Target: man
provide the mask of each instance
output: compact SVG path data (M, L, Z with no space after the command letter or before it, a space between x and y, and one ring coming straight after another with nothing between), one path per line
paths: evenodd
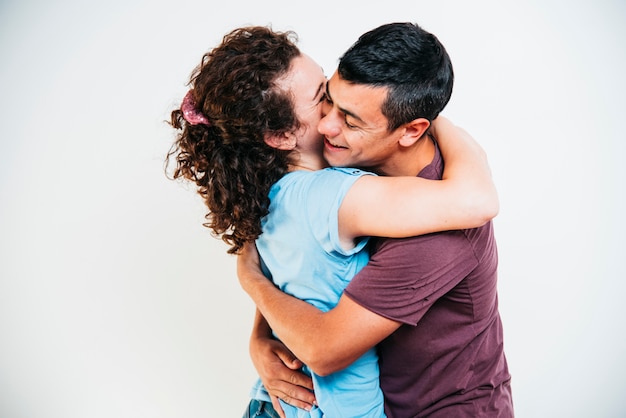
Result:
M503 349L502 327L497 304L497 252L492 226L490 222L480 228L445 232L404 239L380 239L373 245L370 263L354 277L335 308L325 312L279 291L260 272L255 252L248 247L239 261L240 282L280 340L303 362L319 375L327 375L344 368L373 346L378 346L381 385L385 398L385 411L388 417L513 417L509 371ZM427 132L430 123L447 104L452 91L453 73L447 53L436 37L413 24L397 23L382 26L363 35L342 57L337 70L327 84L328 110L318 129L326 138L324 155L332 166L361 167L382 175L442 178L443 164L438 148ZM289 377L296 385L283 389L283 399L293 402L311 402L310 395L297 385L308 386L308 382L295 373ZM265 353L276 349L265 347Z

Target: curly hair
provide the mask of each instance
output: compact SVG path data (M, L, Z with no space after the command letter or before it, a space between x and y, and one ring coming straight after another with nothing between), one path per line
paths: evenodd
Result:
M171 126L180 131L166 158L166 172L173 158L176 164L171 179L181 178L195 183L198 191L209 210L204 226L211 229L213 234L229 245L228 253L237 254L246 242L254 241L261 233L261 220L268 212L270 187L288 171L289 152L272 148L264 142L264 134L284 134L300 127L290 94L277 86L276 80L289 71L292 60L302 54L296 45L297 38L294 32L275 32L271 28L254 26L235 29L224 37L220 45L204 55L198 67L192 72L189 84L197 107L210 121L210 125L192 125L186 122L180 109L171 111Z

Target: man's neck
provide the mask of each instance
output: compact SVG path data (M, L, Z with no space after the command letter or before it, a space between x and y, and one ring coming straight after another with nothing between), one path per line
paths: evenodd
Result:
M421 172L423 168L431 164L435 154L435 146L429 135L424 135L419 141L409 148L398 150L393 157L377 170L378 174L388 176L416 176Z

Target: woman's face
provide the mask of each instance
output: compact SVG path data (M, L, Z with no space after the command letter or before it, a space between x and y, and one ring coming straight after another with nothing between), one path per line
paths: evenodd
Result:
M325 98L325 88L326 78L321 67L311 58L307 54L303 54L293 60L289 72L276 82L284 89L291 92L296 114L301 124L300 128L295 133L297 140L296 148L302 153L313 152L320 156L323 151L323 137L318 131L318 125L322 117L323 102Z

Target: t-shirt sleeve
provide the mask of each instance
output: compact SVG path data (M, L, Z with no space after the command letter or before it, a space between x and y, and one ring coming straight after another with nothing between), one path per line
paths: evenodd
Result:
M477 259L463 231L450 231L401 239L380 239L369 262L353 279L345 290L345 294L358 304L379 315L406 324L415 325L435 302L454 287L477 266Z
M306 192L307 208L307 218L311 229L317 240L327 253L339 253L343 255L351 255L362 250L369 240L365 237L356 242L354 247L347 250L342 247L339 238L338 212L345 196L354 183L362 176L374 174L362 170L349 168L329 168L319 171L309 185Z

